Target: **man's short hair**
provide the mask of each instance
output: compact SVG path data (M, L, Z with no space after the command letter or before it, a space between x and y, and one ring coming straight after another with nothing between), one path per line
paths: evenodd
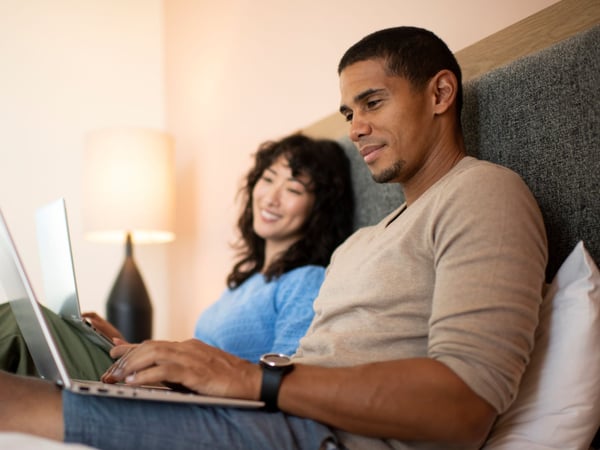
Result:
M405 78L417 89L423 88L432 77L442 70L449 70L457 77L458 87L456 98L456 107L457 115L459 119L462 107L462 79L460 67L456 59L445 43L433 33L422 28L401 26L381 30L368 35L363 38L347 50L339 62L338 69L338 75L348 66L357 62L374 59L385 59L387 71L391 74Z

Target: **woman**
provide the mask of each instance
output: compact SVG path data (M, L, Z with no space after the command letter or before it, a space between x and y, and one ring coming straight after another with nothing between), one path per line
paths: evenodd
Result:
M264 352L293 353L313 318L312 303L318 292L332 252L352 231L353 200L348 159L338 144L329 140L315 140L299 134L295 134L278 141L267 142L260 146L255 156L255 164L246 177L242 188L243 206L238 222L240 239L237 245L238 259L227 279L227 288L223 295L199 317L195 328L194 337L255 363ZM72 377L96 380L112 362L106 353L77 334L75 330L55 315L47 313ZM0 367L19 373L35 373L35 367L28 356L10 310L0 310ZM95 327L110 337L124 341L119 332L106 321L94 313L85 314Z
M241 239L239 245L239 258L227 279L228 289L221 298L201 315L197 323L194 336L210 344L257 363L261 354L272 352L292 354L313 318L312 304L323 280L326 266L334 249L350 234L352 226L353 203L348 160L337 143L325 140L317 141L301 135L294 135L277 142L269 142L262 145L255 157L255 164L248 174L243 189L245 204L238 222Z

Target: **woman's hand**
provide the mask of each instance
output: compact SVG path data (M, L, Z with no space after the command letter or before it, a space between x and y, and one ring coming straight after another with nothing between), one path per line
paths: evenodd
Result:
M140 344L129 344L119 345L110 350L111 357L119 359L102 375L102 381L111 383L122 382L134 385L154 385L158 383L178 384L201 394L255 400L259 398L262 373L258 366L195 339L191 339L183 342L146 341Z
M103 334L109 338L117 345L120 343L125 343L127 342L117 328L116 328L106 320L94 312L86 312L81 315L90 322L93 327Z

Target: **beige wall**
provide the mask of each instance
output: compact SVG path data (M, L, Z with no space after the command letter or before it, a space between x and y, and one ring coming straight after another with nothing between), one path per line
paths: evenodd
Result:
M338 103L336 64L343 50L365 34L380 28L404 23L431 28L456 51L555 2L551 0L486 0L371 1L309 0L301 2L225 0L221 2L197 0L0 0L0 195L0 205L10 223L37 292L41 291L33 218L34 208L61 195L67 198L78 280L84 308L104 312L104 301L123 258L121 247L89 243L83 240L81 198L82 143L85 131L114 124L166 128L175 135L177 151L177 238L174 244L137 248L136 258L156 307L156 337L181 339L191 335L196 316L220 294L233 257L228 244L232 241L236 209L234 198L238 183L249 164L251 154L260 142L299 129L335 111Z
M83 136L86 131L99 127L126 125L165 128L163 9L162 0L0 0L0 205L8 221L38 295L43 294L35 238L34 209L46 202L65 196L68 208L79 289L85 308L104 312L104 303L123 259L123 250L120 246L89 243L83 239L81 201ZM168 278L165 273L168 246L154 246L137 251L139 266L148 279L151 296L166 301L168 290Z

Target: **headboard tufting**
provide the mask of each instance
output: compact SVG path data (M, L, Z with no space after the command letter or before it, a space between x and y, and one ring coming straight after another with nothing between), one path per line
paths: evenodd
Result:
M547 227L550 253L546 275L548 282L579 240L583 240L592 257L599 263L600 256L600 24L539 52L517 60L469 82L464 86L464 106L462 119L467 151L472 155L509 167L521 175L539 202ZM398 185L378 185L373 182L367 169L350 140L344 137L341 142L350 158L356 198L355 228L375 223L403 202L403 195Z

